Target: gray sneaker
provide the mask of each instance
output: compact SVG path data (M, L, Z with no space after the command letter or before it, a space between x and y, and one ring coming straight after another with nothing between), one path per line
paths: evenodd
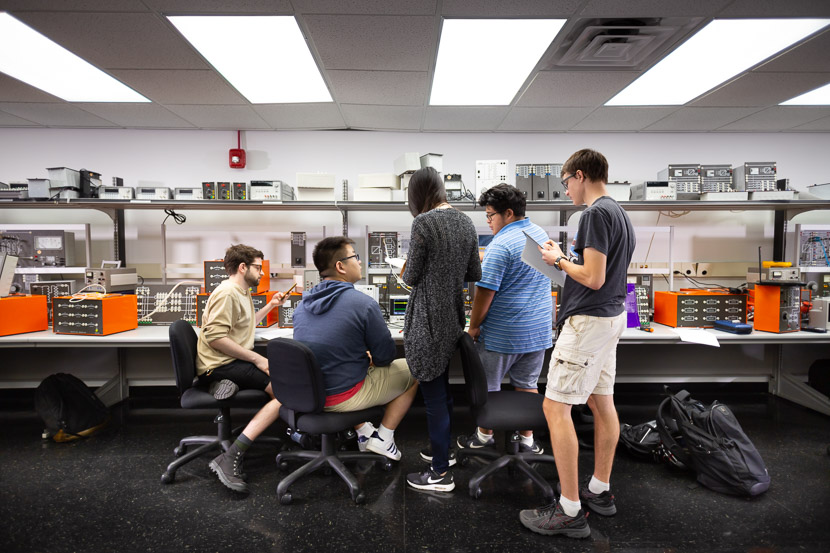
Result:
M228 399L237 393L239 389L239 385L228 379L224 379L212 382L209 388L209 393L213 395L215 399L220 400Z
M519 515L522 525L534 532L544 535L563 535L573 538L585 538L590 536L590 527L587 522L586 516L583 510L579 511L575 517L566 516L558 501L552 504L536 509L522 510Z
M248 488L242 474L242 465L243 453L233 445L228 451L221 454L210 462L209 467L218 477L221 482L227 487L235 492L244 493L248 493Z

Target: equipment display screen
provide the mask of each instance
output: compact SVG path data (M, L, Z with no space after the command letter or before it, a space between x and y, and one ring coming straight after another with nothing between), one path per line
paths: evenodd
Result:
M59 235L52 236L35 236L35 249L48 249L50 250L61 249L63 248L63 237Z
M409 297L394 297L390 299L390 307L389 311L391 316L404 316L408 305Z

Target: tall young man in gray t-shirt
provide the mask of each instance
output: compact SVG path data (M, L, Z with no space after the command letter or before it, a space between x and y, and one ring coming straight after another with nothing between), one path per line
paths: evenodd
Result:
M619 423L613 399L613 388L616 371L616 347L626 324L624 305L626 290L626 271L634 252L635 236L630 220L619 204L607 195L608 162L600 152L586 149L574 153L563 166L561 182L575 205L588 205L580 218L573 246L574 256L568 256L552 241L546 242L542 254L544 261L567 273L558 323L560 328L549 368L544 409L561 486L561 497L552 505L538 509L523 510L520 514L521 523L534 532L549 535L561 534L571 537L586 537L591 534L581 503L597 514L611 516L617 512L610 490L610 478L614 454L619 437ZM571 416L571 406L587 403L594 416L595 456L593 476L580 483L578 476L578 443Z

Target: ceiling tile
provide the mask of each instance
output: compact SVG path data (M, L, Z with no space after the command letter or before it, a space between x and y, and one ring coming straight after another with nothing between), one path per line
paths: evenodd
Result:
M45 92L37 88L20 81L3 73L0 73L0 102L58 102L62 104L63 100Z
M777 104L830 82L830 73L787 73L756 72L746 74L722 87L713 91L688 105L697 107L706 106L722 106L763 107Z
M57 127L114 127L114 124L67 103L56 104L38 103L0 103L0 110L44 126Z
M517 107L512 109L500 126L498 130L515 132L530 131L567 131L593 111L594 107L578 108L531 108Z
M349 128L363 129L404 130L420 130L423 108L419 107L397 106L382 106L342 104L341 108Z
M757 111L762 108L708 107L686 107L674 112L644 129L648 131L688 131L692 132L707 131L712 131Z
M216 72L209 70L112 70L112 75L153 101L163 104L248 104L247 100L231 86Z
M132 12L149 11L141 0L74 0L70 3L59 0L3 0L1 8L7 11L21 10L26 11L105 11L112 12L127 11Z
M773 132L792 129L794 127L817 120L830 115L830 107L788 106L775 106L751 115L720 128L721 131L758 131Z
M198 105L170 105L166 108L199 128L212 129L227 129L242 130L265 129L270 128L266 122L249 106L228 105L224 106Z
M345 16L311 15L303 18L311 34L311 39L323 65L327 69L389 70L408 71L428 71L433 54L433 48L437 41L436 18L419 16Z
M518 101L516 105L524 107L551 107L594 106L603 104L631 82L637 78L639 72L623 71L543 71L538 73L532 83Z
M253 14L257 13L270 14L293 14L290 0L246 0L242 2L235 0L143 0L146 5L153 9L166 14L181 14L194 15L215 13L222 14Z
M677 109L676 107L599 107L571 129L575 131L636 131L644 128L668 115Z
M788 0L783 2L779 0L735 0L717 14L720 17L801 17L805 16L814 17L825 17L830 16L830 3L823 0Z
M22 21L92 64L103 69L208 69L207 65L185 39L155 14L123 13L105 13L23 12L18 15Z
M554 2L547 0L504 0L496 2L492 0L443 0L440 13L445 16L464 17L480 17L483 13L490 17L566 17L576 13L584 2L580 0L561 0Z
M38 124L33 122L2 111L0 111L0 127L20 127L39 126Z
M830 29L820 34L757 68L753 72L775 71L784 72L830 72L830 34Z
M292 0L292 4L298 13L309 14L353 14L358 13L366 15L382 14L393 15L435 15L437 8L437 0Z
M655 17L678 16L712 16L733 0L704 0L682 1L650 0L626 0L622 2L617 0L589 0L579 15L583 17L587 16L608 18L615 17Z
M122 127L133 128L154 128L158 129L175 128L193 128L193 125L175 115L166 109L156 104L138 103L115 104L111 103L79 103L73 105Z
M830 131L830 116L829 116L795 127L789 130L794 131Z
M492 131L498 128L509 108L505 107L442 107L427 107L423 127L424 131Z
M357 71L331 70L327 72L335 101L342 103L355 103L389 105L424 105L426 99L428 86L428 72L376 71Z
M338 107L333 103L317 103L315 104L291 104L267 105L259 104L252 107L273 129L344 129L346 125Z

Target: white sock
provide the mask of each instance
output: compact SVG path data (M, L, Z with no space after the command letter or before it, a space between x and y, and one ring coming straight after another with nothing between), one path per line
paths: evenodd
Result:
M394 441L394 430L388 429L382 423L377 430L379 437L385 441Z
M359 428L355 430L359 436L367 437L367 438L372 436L376 429L370 422L366 422Z
M572 501L560 495L559 502L562 507L563 512L570 517L575 517L581 509L581 503L579 500L575 501Z
M532 432L530 436L525 436L520 434L522 444L528 447L532 447L533 446L534 438Z
M600 494L606 491L610 491L610 483L603 482L599 480L593 475L589 483L588 488L590 492L596 494Z
M481 431L481 430L477 428L477 438L482 444L486 444L492 441L493 439L493 435L491 434L486 434L482 432Z

